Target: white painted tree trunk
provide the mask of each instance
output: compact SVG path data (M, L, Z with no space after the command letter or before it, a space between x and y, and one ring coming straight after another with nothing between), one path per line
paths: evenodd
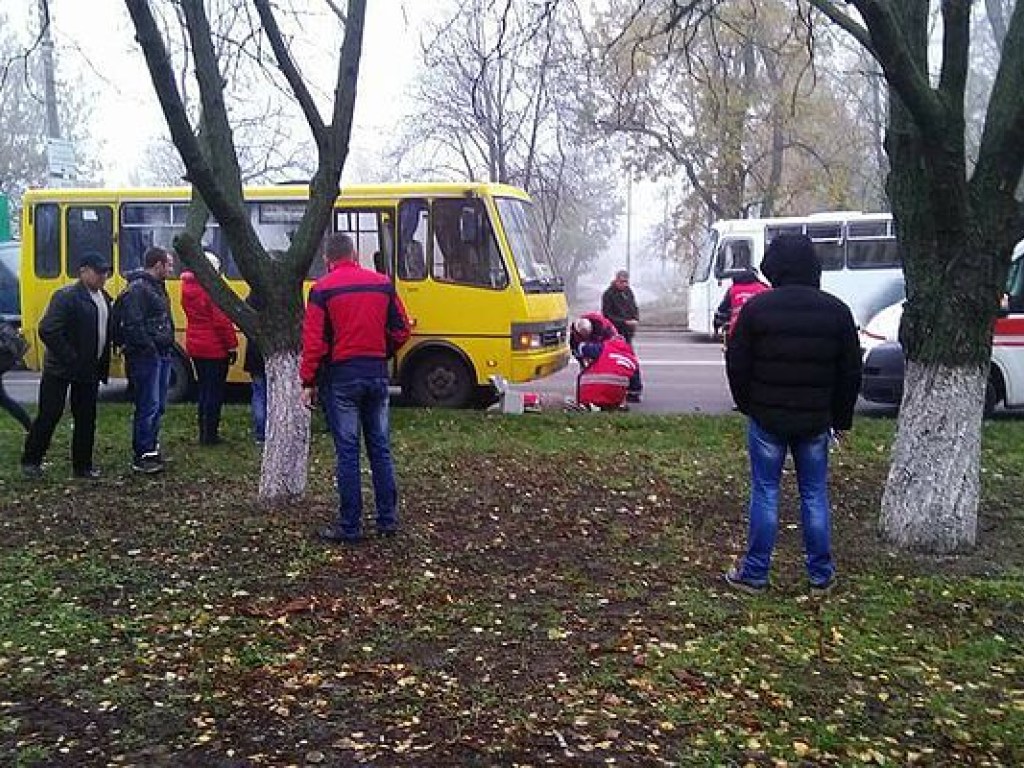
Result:
M297 352L279 352L266 357L267 396L267 426L259 490L259 501L268 504L284 504L302 496L306 491L309 447L310 443L310 412L301 404L301 384L299 376L299 357Z
M882 502L880 529L884 538L902 548L946 554L975 544L979 498L981 433L985 390L988 372L985 367L953 367L907 361L904 383L904 392L890 469Z

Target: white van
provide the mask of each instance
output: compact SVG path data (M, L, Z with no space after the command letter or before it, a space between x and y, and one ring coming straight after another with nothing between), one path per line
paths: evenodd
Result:
M1024 408L1024 239L1014 248L1011 266L1006 285L1008 304L996 321L993 343L989 384L986 393L986 412L991 412L1000 401L1007 408ZM899 302L882 310L860 331L860 340L864 356L864 366L861 396L870 401L898 406L902 398L904 359L898 336L903 304Z

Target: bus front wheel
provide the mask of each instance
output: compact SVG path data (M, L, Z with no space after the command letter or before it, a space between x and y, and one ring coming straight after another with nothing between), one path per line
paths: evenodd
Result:
M417 363L410 377L410 399L417 405L427 407L458 408L466 406L474 393L474 382L471 373L464 362L455 355L443 352L430 354Z

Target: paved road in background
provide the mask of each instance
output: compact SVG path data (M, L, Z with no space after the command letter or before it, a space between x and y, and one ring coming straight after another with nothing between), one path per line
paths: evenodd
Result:
M666 414L675 413L700 413L719 414L732 412L732 401L728 391L723 356L720 346L694 334L664 331L643 333L636 338L636 347L641 360L644 383L643 402L631 407L634 412ZM517 386L519 390L541 393L546 402L574 396L578 368L574 362L552 377ZM17 401L35 403L38 386L38 374L19 372L7 374L4 379L7 390ZM125 399L125 381L116 380L101 390L101 398L107 402ZM875 406L862 401L858 410L863 413L894 414L894 409Z

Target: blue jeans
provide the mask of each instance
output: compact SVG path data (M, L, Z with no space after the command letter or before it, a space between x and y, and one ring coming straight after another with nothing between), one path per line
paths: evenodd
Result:
M128 358L128 373L133 389L134 402L133 431L133 452L136 459L157 452L161 419L165 411L171 371L171 358L166 355L148 356L132 356Z
M264 442L266 434L267 406L267 383L266 376L262 374L252 374L251 397L251 407L252 425L255 441Z
M337 458L336 477L340 503L336 532L347 539L361 536L362 508L359 437L362 432L371 467L377 517L377 528L383 532L397 529L397 489L391 455L389 431L389 401L388 380L384 378L365 378L347 379L339 370L332 370L330 383L329 416L328 420L334 440Z
M827 432L807 438L787 439L767 432L751 418L748 431L748 446L751 470L751 485L749 542L740 573L742 578L757 584L767 583L778 526L778 503L780 482L787 450L792 452L796 469L801 505L801 524L809 581L815 585L823 585L831 579L835 570L830 551L830 508L827 485L829 436Z

